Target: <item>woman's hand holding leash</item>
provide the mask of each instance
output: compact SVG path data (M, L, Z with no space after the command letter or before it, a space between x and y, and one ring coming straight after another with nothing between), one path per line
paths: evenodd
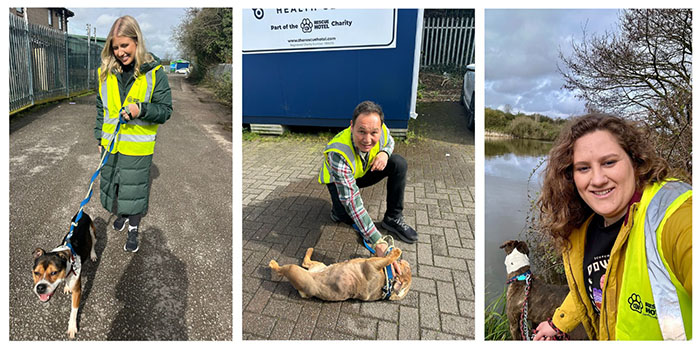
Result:
M138 105L136 104L130 104L126 106L125 107L121 114L126 121L129 121L135 119L139 116L140 110Z
M533 339L534 341L543 340L556 340L555 336L559 333L555 329L551 327L548 321L542 321L538 326L535 331L535 336Z

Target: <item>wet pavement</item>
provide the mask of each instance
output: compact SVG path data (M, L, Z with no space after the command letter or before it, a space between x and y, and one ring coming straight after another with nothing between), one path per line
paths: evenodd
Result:
M242 339L474 339L474 134L466 128L466 116L463 106L453 102L419 103L417 110L419 116L408 129L420 137L407 143L398 141L394 152L402 155L409 164L404 208L405 220L419 232L419 241L413 245L396 240L396 244L404 252L402 258L408 260L413 270L413 285L405 299L398 301L361 302L357 301L329 302L314 299L302 299L288 281L272 274L267 265L272 258L283 264L300 264L307 247L314 247L314 259L328 264L353 258L370 256L356 233L349 226L332 222L329 216L331 203L326 187L317 183L323 148L328 140L304 140L286 137L268 138L243 142L243 171L242 296ZM360 190L364 203L375 222L381 219L386 208L386 185L384 180L374 186Z
M99 180L94 184L95 192L85 210L94 220L97 230L97 261L83 264L83 296L78 318L78 340L232 340L232 214L232 191L231 108L212 102L212 98L183 81L182 76L169 75L174 111L170 120L160 127L151 172L151 188L149 212L141 221L141 243L139 251L134 254L124 252L125 233L112 230L113 216L101 207L99 200ZM75 99L75 103L62 102L10 119L10 163L9 340L64 340L70 309L70 297L59 290L48 303L42 305L32 291L32 253L35 247L51 249L59 244L87 191L89 181L99 162L97 143L93 136L95 117L95 95Z

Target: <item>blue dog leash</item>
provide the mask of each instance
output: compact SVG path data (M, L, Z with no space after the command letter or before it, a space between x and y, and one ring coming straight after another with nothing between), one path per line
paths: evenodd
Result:
M78 213L75 217L75 221L72 221L68 235L64 239L66 247L70 248L71 254L75 255L75 252L70 242L74 229L81 218L83 213L83 207L90 201L92 194L92 188L97 177L103 167L106 163L114 147L121 125L127 123L127 121L123 119L121 112L124 111L131 116L130 112L124 107L122 107L119 112L119 120L113 134L109 142L109 151L105 152L104 153L97 169L92 176L90 183L88 192L85 198L81 201Z
M392 291L392 286L394 278L393 269L390 263L385 268L385 272L386 282L383 288L382 287L383 295L382 300L387 300L390 298ZM371 254L375 254L377 252L373 249L372 249L361 233L356 224L353 224L352 227L361 235L362 241L365 247ZM393 245L388 247L387 253L393 249ZM388 241L386 245L389 245Z

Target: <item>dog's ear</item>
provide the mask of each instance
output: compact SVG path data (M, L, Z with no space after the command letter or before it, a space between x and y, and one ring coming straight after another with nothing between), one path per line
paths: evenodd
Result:
M500 249L505 249L506 254L509 255L512 251L517 243L518 242L513 240L509 240L505 242L500 246Z
M517 243L517 247L518 251L522 253L522 254L529 255L529 249L525 241L520 241Z
M45 252L44 250L40 248L36 248L33 253L32 255L35 260L41 256L45 254Z

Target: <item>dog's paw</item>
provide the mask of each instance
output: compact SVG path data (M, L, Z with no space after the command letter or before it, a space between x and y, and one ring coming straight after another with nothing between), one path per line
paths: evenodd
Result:
M268 266L273 270L277 271L279 269L279 265L278 264L275 260L271 260Z
M395 248L393 249L392 249L389 255L390 258L393 259L397 259L401 256L402 252L400 248Z
M68 283L66 283L66 285L64 287L63 292L64 294L68 294L71 293L71 289L68 285Z
M91 252L90 257L91 261L94 262L97 260L97 256L95 252Z
M77 326L71 325L66 332L66 333L70 339L74 339L76 334L77 334Z

